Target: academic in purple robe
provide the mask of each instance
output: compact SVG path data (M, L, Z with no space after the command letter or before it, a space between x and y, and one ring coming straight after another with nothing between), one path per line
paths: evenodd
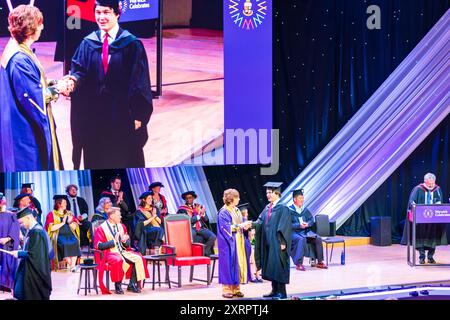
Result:
M246 268L247 270L245 282L250 281L251 280L250 265L250 255L241 251L246 251L245 241L242 234L242 241L237 241L236 236L239 231L232 232L235 223L229 210L224 206L218 213L217 231L219 270L219 283L226 285L238 285L242 282L240 278L240 268L238 255L243 253L245 257Z
M13 239L4 245L0 244L0 248L6 250L10 251L14 250L18 250L20 238L19 237L20 227L16 215L10 212L2 212L0 215L0 238L11 237L9 238ZM12 289L14 284L14 275L16 271L17 265L17 259L10 255L4 253L0 253L0 287L4 287Z

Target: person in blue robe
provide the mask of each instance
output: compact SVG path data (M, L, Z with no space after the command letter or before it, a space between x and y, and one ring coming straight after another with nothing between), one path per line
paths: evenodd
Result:
M20 242L20 227L15 213L7 210L6 201L6 197L0 192L0 249L7 250L9 251L18 249ZM14 276L17 266L17 260L10 255L0 252L0 290L9 291L13 288L14 280Z
M240 298L245 296L240 289L240 284L244 284L251 280L250 272L250 263L248 249L245 242L244 231L252 226L252 221L244 221L241 213L237 206L239 202L239 194L237 190L233 189L226 189L223 197L224 205L218 213L217 231L218 251L219 273L219 281L222 285L222 296L226 298L231 298L236 297Z
M62 170L63 166L56 133L56 126L53 116L51 102L57 100L60 93L68 94L72 87L65 80L55 81L48 80L41 64L31 48L32 44L38 40L43 29L43 16L39 9L33 6L25 5L20 5L9 14L9 29L12 37L9 41L2 55L0 70L0 107L2 111L0 115L0 171L6 172L19 171Z

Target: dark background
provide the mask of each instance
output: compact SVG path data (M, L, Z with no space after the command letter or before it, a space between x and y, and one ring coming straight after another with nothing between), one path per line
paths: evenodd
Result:
M274 1L274 114L273 118L274 128L280 129L280 170L276 176L259 176L260 166L205 167L205 171L217 205L222 206L221 199L223 190L236 187L241 193L241 202L251 202L251 216L256 217L267 202L263 185L267 181L283 181L285 188L302 171L351 118L412 50L449 7L449 1L435 0L378 0L366 1L344 0L326 0L318 1L307 0L303 1ZM450 116L448 116L418 148L356 212L337 232L343 235L370 236L370 216L392 216L392 239L398 243L402 234L407 202L411 189L423 181L424 173L431 172L437 174L437 184L442 187L446 202L450 196L449 138L450 130ZM366 21L369 16L366 12L368 5L380 5L382 19L381 30L367 30ZM305 197L315 197L307 193Z

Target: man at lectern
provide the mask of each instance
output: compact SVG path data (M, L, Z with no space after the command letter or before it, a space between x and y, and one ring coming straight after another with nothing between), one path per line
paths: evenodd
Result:
M435 264L436 262L433 257L434 255L436 246L447 244L445 228L445 224L417 224L416 229L416 248L419 252L419 264L425 264L425 253L427 250L427 259L429 264ZM431 173L427 173L424 177L424 182L413 188L410 195L408 205L408 210L410 210L413 204L441 204L443 201L443 194L440 188L436 183L436 176ZM402 241L402 243L406 243L406 233L404 230ZM408 223L408 217L405 224L405 231L406 229L406 223Z

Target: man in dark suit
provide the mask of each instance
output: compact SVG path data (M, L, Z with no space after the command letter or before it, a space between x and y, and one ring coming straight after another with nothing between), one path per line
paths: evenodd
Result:
M132 238L132 245L134 241L134 214L130 211L127 198L125 194L121 189L121 181L122 183L121 177L117 175L110 179L110 187L106 190L101 193L100 197L106 197L110 198L113 204L113 207L119 207L121 212L122 222L126 227L128 233Z
M303 206L304 200L303 189L300 189L293 191L293 202L295 203L288 208L292 210L292 237L291 256L295 264L297 270L305 271L303 264L303 259L307 249L307 244L311 245L314 252L314 256L317 258L318 262L316 265L315 259L312 259L312 266L323 269L329 268L323 263L323 249L321 237L312 231L312 228L315 222L311 212Z
M86 200L83 198L78 196L78 185L71 184L66 187L67 201L67 210L70 210L78 220L80 224L79 226L80 230L80 246L90 246L92 243L93 234L92 231L92 223L88 220L89 210Z

